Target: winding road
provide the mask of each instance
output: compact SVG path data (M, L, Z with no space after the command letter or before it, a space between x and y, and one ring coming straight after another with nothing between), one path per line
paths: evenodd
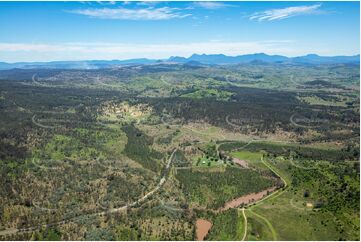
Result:
M245 240L247 235L248 223L247 218L245 214L245 208L242 208L242 212L244 220L244 234L242 238L242 242L243 241Z
M277 238L277 234L271 223L264 217L260 215L249 209L248 211L255 216L261 219L266 223L269 228L272 235L274 241L275 241L279 240Z
M167 179L167 175L172 163L174 155L177 150L178 149L174 149L165 167L166 172L162 173L164 174L157 185L154 189L150 191L142 197L135 201L129 204L125 205L121 207L110 209L109 210L95 213L75 216L71 218L62 220L57 222L50 223L36 226L24 228L10 228L0 231L0 236L11 235L11 234L22 233L30 232L38 230L45 227L45 228L68 223L68 222L77 220L86 216L103 216L109 214L116 213L122 211L140 204L150 197L155 193L163 186Z
M252 207L247 209L247 211L261 219L266 223L269 228L274 240L277 240L277 234L272 225L266 218L260 215L253 211L251 209L257 206L266 200L271 198L275 198L279 196L285 192L288 187L288 183L287 182L271 165L264 161L263 156L261 158L262 163L268 168L281 179L284 184L284 185L283 189L279 189L267 196L262 199L257 201L252 204L248 205ZM246 208L242 208L242 212L244 217L245 225L245 230L244 235L242 241L246 239L247 233L247 228L248 224L247 217L245 213Z
M267 167L275 174L281 179L284 184L284 185L283 189L278 189L274 192L260 200L259 200L252 204L250 204L250 206L255 207L262 203L264 201L268 199L277 197L284 193L288 187L288 184L286 180L273 168L266 162L264 160L262 156L261 159L261 160L263 164Z

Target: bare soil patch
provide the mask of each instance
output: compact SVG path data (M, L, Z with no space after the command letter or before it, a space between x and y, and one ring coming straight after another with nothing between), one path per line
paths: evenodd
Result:
M208 232L211 228L212 227L212 223L207 220L201 219L197 219L196 224L196 237L197 241L203 241L205 237L208 233Z
M233 162L238 165L244 168L248 168L248 165L247 161L236 158L233 158Z
M224 207L220 209L220 211L224 211L229 209L238 207L243 204L245 205L248 204L253 203L259 200L260 200L271 192L272 192L277 189L275 188L277 187L272 187L270 188L265 190L257 193L253 193L245 195L230 201L226 202L225 206Z

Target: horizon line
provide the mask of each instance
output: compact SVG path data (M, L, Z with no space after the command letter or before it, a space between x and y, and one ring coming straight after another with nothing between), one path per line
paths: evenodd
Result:
M258 55L263 54L269 56L280 56L285 57L290 59L299 57L303 57L311 55L315 55L319 57L353 57L360 56L360 53L349 55L322 55L315 53L311 53L300 55L291 56L287 55L279 54L268 54L264 52L253 52L255 53L251 53L236 55L228 55L220 53L216 54L208 54L204 53L198 54L199 53L194 53L188 57L177 55L172 55L166 58L155 58L139 57L120 59L77 59L55 60L39 61L33 60L35 61L18 61L14 62L2 61L0 59L0 63L12 64L23 63L39 63L60 62L76 62L97 61L120 61L137 60L141 59L157 61L164 61L168 60L173 57L176 57L188 59L194 55L206 55L210 56L215 55L223 55L227 57L236 57L250 55Z

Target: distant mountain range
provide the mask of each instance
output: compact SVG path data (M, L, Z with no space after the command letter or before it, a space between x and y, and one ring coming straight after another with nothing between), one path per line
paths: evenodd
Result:
M314 64L327 64L360 63L360 55L350 56L331 56L333 57L320 56L315 54L311 54L304 56L290 58L285 56L277 55L269 55L262 53L255 54L251 54L235 56L228 56L221 54L208 55L204 54L200 55L194 54L188 58L180 57L170 57L167 61L181 63L186 63L191 61L200 63L204 64L221 65L232 64L247 63L256 62L279 63L291 63Z
M321 56L314 54L296 57L288 57L280 55L269 55L262 53L257 53L255 54L250 54L235 56L228 56L221 54L201 54L203 55L195 54L187 58L177 56L173 56L168 59L159 59L161 60L143 58L124 60L95 60L73 61L63 61L41 62L22 62L12 63L0 62L0 70L19 68L24 69L44 68L55 69L97 69L128 65L137 65L158 64L165 63L169 64L173 63L177 63L193 65L226 65L252 63L278 63L301 64L360 64L360 55L348 56Z

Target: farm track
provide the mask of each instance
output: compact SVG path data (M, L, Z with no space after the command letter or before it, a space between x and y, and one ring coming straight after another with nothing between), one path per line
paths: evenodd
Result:
M143 202L150 197L160 189L166 181L168 172L171 166L172 161L175 153L178 149L174 149L165 167L166 171L167 170L161 178L157 186L142 197L138 199L138 200L124 206L107 210L107 211L98 212L89 214L85 214L76 216L56 222L41 225L24 228L11 228L0 231L0 236L2 236L20 233L26 233L38 230L42 228L46 228L59 225L62 225L72 221L76 221L85 217L96 216L102 216L127 210L127 209L135 206Z
M277 234L271 223L270 223L268 219L260 215L253 211L251 209L261 204L266 200L273 199L283 194L287 189L289 187L287 182L286 179L281 176L279 172L278 172L269 164L264 160L262 155L261 160L261 162L269 169L281 179L284 184L284 188L278 189L274 192L263 198L251 204L248 204L249 208L243 208L241 209L244 220L244 234L242 240L242 241L246 240L248 227L248 222L247 218L246 211L248 211L259 218L263 220L267 225L268 226L273 237L273 240L277 240ZM252 140L248 142L248 143L238 149L242 149L254 142L266 141L268 140ZM217 144L216 148L218 153L219 151L218 149L220 145L224 143L229 143L236 142L238 141L226 141L228 142L224 142ZM212 210L212 211L217 213L219 211L217 210ZM280 142L283 143L285 142Z
M163 125L168 126L174 125L178 127L178 128L182 128L187 131L193 133L195 133L199 135L207 138L211 140L216 138L218 138L214 136L214 135L206 133L207 132L203 132L187 127L180 124L172 124L168 123L164 120L164 116L161 117L161 123L162 121ZM220 136L223 138L221 139L225 139L225 138L224 134L221 133Z
M247 218L245 212L245 208L242 208L242 213L244 220L244 234L242 238L242 241L245 241L247 234L248 225Z
M294 199L292 199L294 198L290 199L290 205L294 208L298 210L305 211L311 211L315 210L314 208L300 207L294 204Z
M263 139L253 139L249 141L244 145L238 148L237 149L237 150L241 150L245 148L253 143L260 142L266 142L286 144L298 144L297 142L287 141L279 141ZM217 151L218 153L219 151L219 146L222 144L229 143L233 143L242 142L240 141L226 141L218 143L216 147Z
M283 194L287 189L289 187L287 182L275 169L271 167L271 165L264 161L263 157L262 156L261 160L263 164L267 167L283 181L284 185L283 189L279 189L267 196L260 200L255 202L255 203L248 205L251 207L247 209L243 208L242 207L244 217L245 219L245 226L247 229L247 223L248 223L246 215L244 212L246 210L265 221L271 232L273 237L273 240L277 241L277 234L271 223L268 220L268 219L260 215L253 211L251 209L261 204L266 200L273 199ZM242 240L246 238L246 231L244 237Z
M260 215L253 211L252 212L252 208L253 208L264 202L264 201L269 199L273 199L281 195L286 191L287 191L288 185L287 181L281 176L280 176L278 172L262 159L264 158L262 157L261 162L273 172L283 181L284 185L284 187L280 189L275 190L275 191L267 196L253 203L247 204L248 208L244 207L242 208L238 208L242 213L244 220L244 231L245 229L243 236L242 241L246 240L248 227L248 222L246 213L247 211L254 215L255 216L263 220L269 228L270 232L272 233L273 239L273 240L277 240L277 234L271 223L270 223L268 219ZM196 209L207 211L211 211L215 213L218 213L222 210L220 209L215 210L211 209L207 209L198 207Z
M248 211L255 216L263 220L267 225L271 233L272 233L273 241L277 241L278 240L277 238L277 234L271 223L268 220L268 219L260 215L249 209L250 210L246 210Z
M260 200L250 205L252 206L250 209L257 206L266 200L273 198L271 199L273 199L283 194L287 189L289 187L287 181L273 168L266 162L264 160L262 156L261 159L261 160L263 164L267 167L275 174L281 179L284 184L284 187L280 189L279 189L272 193L268 196L267 196Z

